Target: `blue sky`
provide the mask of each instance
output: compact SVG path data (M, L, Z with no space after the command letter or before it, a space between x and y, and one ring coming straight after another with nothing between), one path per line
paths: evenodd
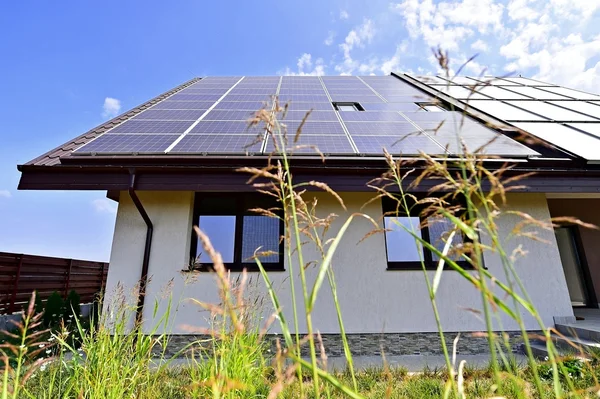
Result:
M329 74L382 74L394 70L426 74L437 72L429 48L440 45L449 50L454 70L473 53L480 56L464 70L468 74L478 74L485 68L491 74L516 73L599 93L600 87L600 0L479 0L439 1L428 0L380 1L290 1L218 2L177 0L169 2L163 1L46 2L40 1L4 2L0 16L0 80L4 95L0 99L1 136L0 157L0 251L18 252L99 260L109 259L116 207L100 192L60 192L16 191L19 175L15 167L99 124L118 112L123 112L195 76L216 75Z

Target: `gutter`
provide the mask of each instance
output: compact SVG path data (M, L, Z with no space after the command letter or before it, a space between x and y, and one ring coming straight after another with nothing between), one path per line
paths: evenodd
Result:
M144 304L145 300L146 288L148 280L149 261L152 242L153 230L153 225L135 190L135 184L136 174L135 169L130 169L130 181L128 191L129 195L137 209L140 215L143 219L147 227L141 274L139 282L138 299L136 311L136 325L142 322Z

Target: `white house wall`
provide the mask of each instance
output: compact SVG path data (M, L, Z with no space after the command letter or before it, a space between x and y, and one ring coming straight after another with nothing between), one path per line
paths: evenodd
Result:
M436 330L422 271L386 271L386 256L384 235L376 234L357 244L374 227L367 220L360 218L353 222L339 246L333 262L346 332L355 333L431 332ZM144 310L145 330L149 333L158 323L158 316L164 314L170 298L172 302L171 324L164 332L175 334L198 333L197 327L208 327L210 315L188 299L193 298L209 303L219 303L214 276L208 273L181 273L188 261L191 236L193 197L192 192L138 192L140 198L154 225L154 232L149 269L150 276ZM552 325L554 316L565 317L573 315L554 235L550 230L538 234L550 244L521 239L506 244L509 252L520 243L529 253L517 262L516 267L525 286L546 325ZM109 270L105 309L118 296L114 295L120 286L132 305L136 302L135 287L140 275L146 227L127 193L121 193ZM485 328L481 315L471 310L481 308L481 294L455 272L445 270L437 295L437 303L444 331L477 331ZM318 193L320 212L324 215L334 212L339 215L329 235L333 235L351 213L358 212L371 197L371 193L341 193L349 210L345 213L334 199L325 194ZM313 316L315 328L324 333L340 332L327 280L323 285ZM512 207L541 219L550 218L544 194L511 194L508 199ZM293 319L289 285L289 265L286 261L286 271L269 273L278 290L283 309L289 321ZM484 260L491 273L504 281L504 274L499 257L488 253ZM375 201L361 210L380 223L382 213L380 201ZM500 219L500 232L507 236L518 218L513 216ZM265 291L259 273L250 273L255 291ZM318 258L313 248L305 247L305 262ZM503 329L509 330L517 327L506 317L502 317ZM298 267L294 265L297 296L301 295ZM534 330L539 328L532 318L526 318L528 329ZM310 286L315 275L315 267L307 269ZM300 330L305 331L304 317L300 315ZM265 304L270 305L269 299L265 296Z

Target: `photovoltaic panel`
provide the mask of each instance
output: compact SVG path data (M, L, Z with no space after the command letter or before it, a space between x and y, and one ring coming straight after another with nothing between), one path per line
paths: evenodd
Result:
M289 101L292 102L325 102L330 101L326 94L318 95L291 95L280 95L279 100L284 103Z
M600 100L600 96L567 88L561 87L544 87L543 90L566 96L570 98L581 100Z
M201 95L216 95L220 96L224 94L227 90L225 89L195 89L187 88L189 89L185 89L178 92L180 94Z
M596 104L580 101L549 101L549 103L556 105L589 115L600 119L600 106Z
M471 121L469 117L465 116L463 113L455 111L439 112L427 112L419 111L417 112L405 112L403 113L406 118L415 122L426 121L441 122L443 121L447 123L455 122L459 122L463 120Z
M153 109L149 109L132 118L132 120L163 120L186 121L194 121L204 114L205 110L167 110Z
M364 103L362 102L369 103L380 103L385 102L381 98L375 95L336 95L331 96L333 102L353 102Z
M460 100L477 99L490 99L490 97L481 94L469 89L463 87L457 86L452 86L448 87L443 86L436 88L440 91L449 95L450 96Z
M179 101L165 100L160 102L152 107L153 110L158 109L168 109L172 110L183 109L196 109L201 110L210 108L214 103L214 101Z
M220 95L209 95L195 94L191 94L177 93L168 98L172 100L187 101L216 101L222 96Z
M507 101L507 103L518 106L522 108L556 121L597 121L597 119L565 109L555 105L538 101Z
M435 98L431 96L424 94L413 94L415 95L392 96L383 96L387 101L391 103L408 102L434 102Z
M157 134L153 135L141 134L105 134L92 141L75 151L77 153L161 153L172 143L177 139L178 135L165 135Z
M571 123L567 126L571 126L600 138L600 123Z
M579 132L564 125L556 123L535 123L514 123L515 126L541 139L549 142L574 154L582 157L587 160L596 161L600 160L600 140L587 134Z
M479 93L486 95L499 100L512 100L528 99L530 98L519 93L515 93L515 91L522 88L518 87L509 87L505 88L489 86L484 87L478 87L474 89Z
M543 121L548 119L520 109L508 104L494 100L474 100L469 102L469 106L493 116L506 121L515 120L526 120L537 121L535 120Z
M184 137L169 153L206 153L210 154L229 153L256 153L261 151L262 141L258 139L256 135L249 134L239 135L209 134L205 135L195 135L189 134Z
M340 112L340 115L343 121L381 121L392 122L396 121L400 122L404 122L405 118L397 112L381 111L372 111L356 112L349 111L345 112Z
M189 134L220 134L224 135L233 134L257 134L265 130L258 127L249 127L247 121L205 121L203 120L196 124Z
M270 89L272 88L266 89L249 89L237 88L237 87L228 94L233 95L263 95L268 96L276 94L276 88Z
M182 134L188 127L192 125L193 121L168 121L146 120L136 120L132 119L122 123L109 131L108 134L119 133L148 133L171 134Z
M289 111L298 111L319 110L334 110L333 105L329 102L287 102L289 103L284 102L280 102L280 106L287 106Z
M421 108L413 102L400 102L396 103L360 103L366 111L417 111Z
M344 122L345 126L352 137L356 135L370 136L373 135L380 135L400 137L412 134L417 134L421 131L410 123L406 122Z
M237 102L222 101L215 105L215 109L219 109L240 110L257 111L265 107L267 101L259 101Z
M452 84L452 83L445 79L440 78L436 76L412 76L412 77L421 82L430 85L445 85Z
M245 121L254 116L256 111L240 110L224 110L212 109L203 119L203 121L225 121L240 120Z
M231 94L231 93L224 97L222 101L255 101L253 102L260 101L268 101L270 98L270 96L265 94L265 95L239 95Z
M529 97L539 100L566 100L570 98L558 94L543 90L532 87L513 87L509 89L511 90Z
M503 78L503 80L520 84L527 86L557 86L552 84L551 84L531 79L520 77L515 77L511 78Z
M338 122L338 118L335 111L321 111L313 110L308 116L307 121L323 121ZM307 115L307 111L287 111L284 121L301 121Z
M445 153L444 149L424 135L404 136L364 136L352 135L354 141L360 154L379 155L383 155L383 147L389 152L393 154L415 155L422 151L426 153L436 155Z
M314 122L308 121L301 127L301 135L345 135L345 132L342 127L339 121L333 122ZM288 134L289 133L295 134L301 123L297 121L283 121L283 122L287 127Z
M354 154L354 151L346 135L329 136L309 135L301 135L297 143L293 143L292 137L289 138L288 151L290 150L294 153L306 153L317 154L313 148L292 148L298 146L316 146L323 154ZM274 139L270 136L267 143L266 152L271 153L276 149L272 141Z

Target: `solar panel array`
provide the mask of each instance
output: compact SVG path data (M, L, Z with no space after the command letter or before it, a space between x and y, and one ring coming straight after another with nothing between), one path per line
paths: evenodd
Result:
M422 151L431 154L457 154L464 150L456 136L459 130L471 152L488 143L484 152L491 155L522 157L537 155L535 151L456 112L427 112L419 104L433 102L433 98L411 85L393 76L335 77L286 76L282 77L207 77L143 111L76 150L75 154L85 155L106 154L126 155L137 154L184 154L188 155L231 154L270 154L277 148L263 126L249 128L247 120L260 108L269 107L272 96L277 95L281 103L289 104L283 122L288 135L288 151L296 153L314 153L315 147L326 155L366 155L381 156L384 147L393 154L415 155ZM335 109L336 103L358 103L361 111L344 111ZM302 126L300 138L296 143L292 139L309 109L310 115Z
M585 159L589 161L600 161L600 96L531 79L519 77L505 78L483 77L479 78L461 77L454 79L447 79L441 76L411 76L432 88L468 103L470 107L513 125L537 137Z

